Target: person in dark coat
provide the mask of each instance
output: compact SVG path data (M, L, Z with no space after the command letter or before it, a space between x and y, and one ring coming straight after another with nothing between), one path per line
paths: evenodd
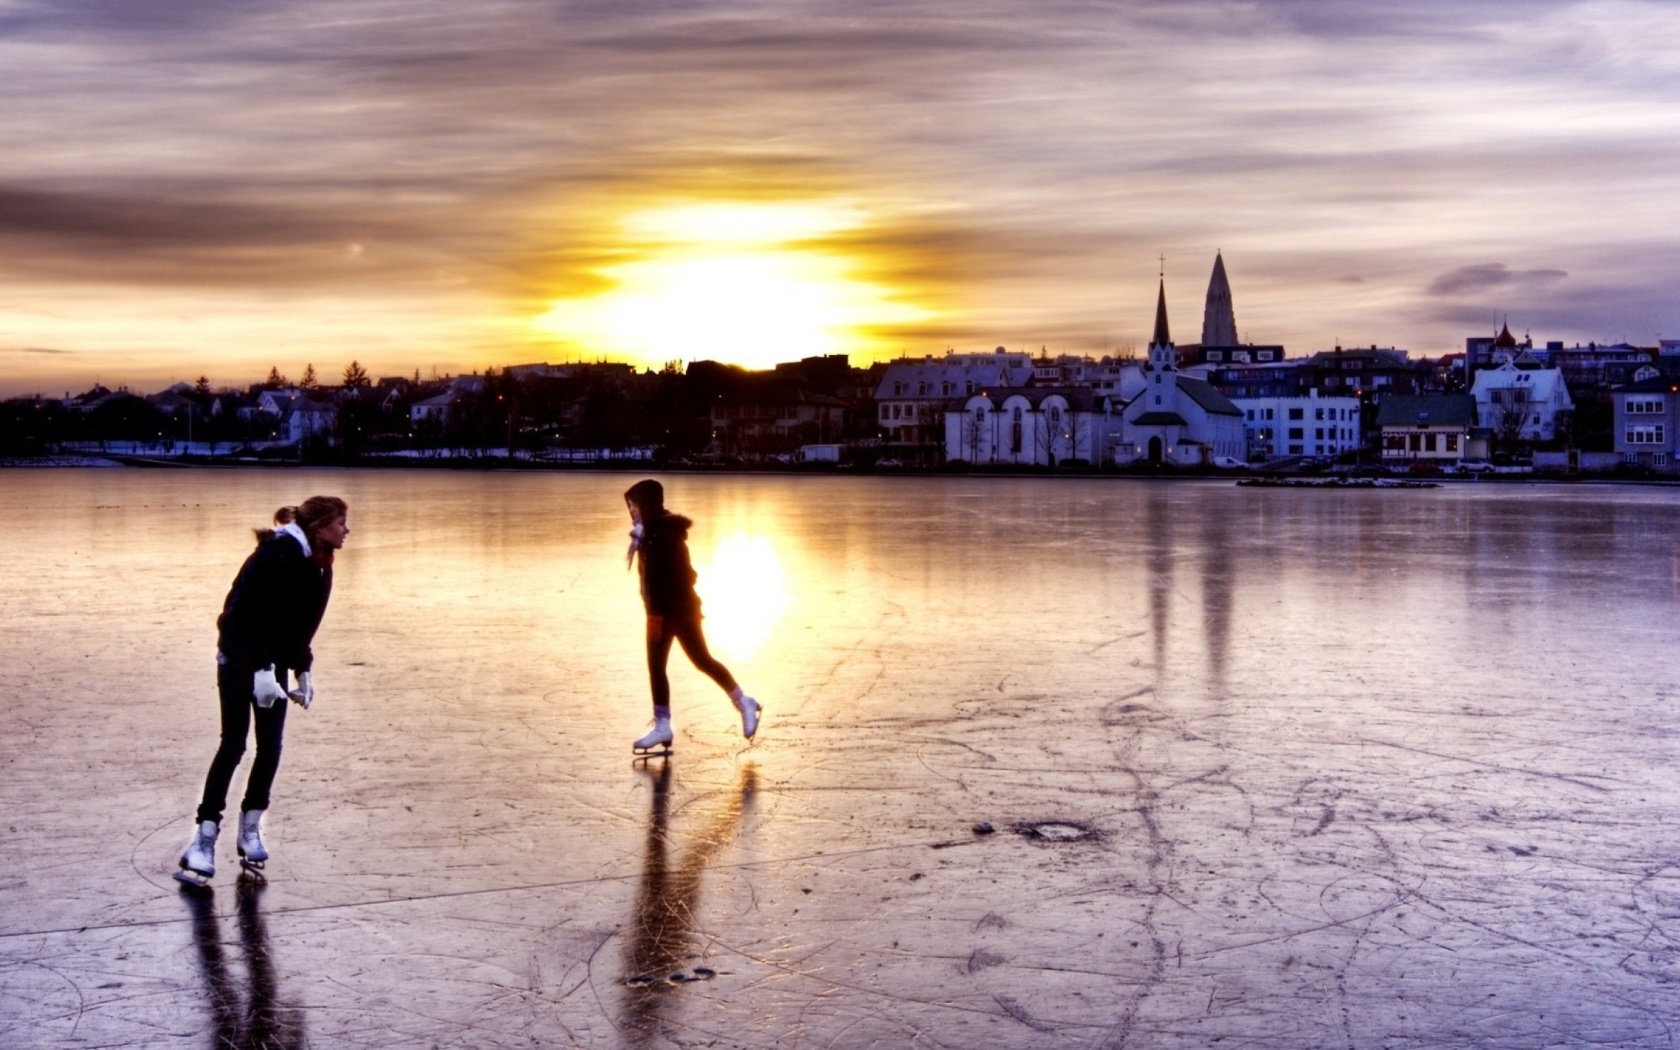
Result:
M348 537L347 504L337 497L316 496L295 507L282 507L273 515L277 528L256 530L257 548L240 567L218 619L217 677L221 720L220 744L210 766L196 815L194 837L180 858L177 879L201 887L214 873L214 851L231 780L244 753L247 735L254 718L256 751L241 806L237 851L245 868L260 871L268 855L261 836L261 824L280 759L288 698L307 711L314 698L311 643L324 614L332 589L334 556ZM287 691L288 673L296 683Z
M692 521L665 508L662 484L648 478L633 485L624 496L633 523L629 555L638 567L647 626L646 647L653 706L653 728L633 744L633 750L643 754L656 747L668 750L673 738L670 717L670 689L666 666L673 641L680 645L693 664L727 693L741 717L743 735L750 740L755 736L762 705L744 693L728 669L710 654L701 625L701 602L695 590L696 574L692 566L686 540Z

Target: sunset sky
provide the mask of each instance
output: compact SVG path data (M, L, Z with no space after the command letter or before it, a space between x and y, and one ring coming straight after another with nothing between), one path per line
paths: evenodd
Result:
M96 380L148 393L180 378L242 385L278 369L336 379L353 358L375 375L446 373L535 361L720 359L757 367L810 354L849 352L855 360L995 347L1102 354L1147 343L1161 262L1177 340L1196 341L1212 259L1223 250L1242 338L1304 354L1336 345L1391 345L1434 356L1509 322L1539 340L1646 342L1680 336L1680 8L1669 2L1079 2L568 2L397 0L0 3L0 394L77 392Z

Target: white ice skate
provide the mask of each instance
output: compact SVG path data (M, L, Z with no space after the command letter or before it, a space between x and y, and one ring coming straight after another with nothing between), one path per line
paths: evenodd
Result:
M265 810L250 810L241 812L236 847L244 871L260 876L263 871L268 855L261 833L261 823Z
M207 820L199 824L192 839L179 859L179 869L173 874L176 879L186 885L198 888L205 887L214 874L214 855L216 839L219 833L219 823Z
M757 729L762 707L755 699L737 690L740 695L732 697L732 702L741 714L743 736L749 740L753 739Z
M656 717L649 732L632 743L633 754L639 757L662 757L672 753L673 731L669 717Z

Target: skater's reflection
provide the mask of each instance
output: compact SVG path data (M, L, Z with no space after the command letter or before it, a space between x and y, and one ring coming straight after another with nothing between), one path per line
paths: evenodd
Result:
M741 769L736 790L725 797L674 864L668 861L668 817L671 762L661 758L642 767L652 780L652 799L644 856L644 866L626 952L626 987L624 1028L638 1046L647 1044L656 1036L666 993L692 982L711 978L713 971L697 960L701 950L696 933L702 875L724 847L733 839L756 788L756 767L750 764Z
M237 918L248 988L244 1001L224 952L212 894L202 891L182 891L192 917L194 939L209 998L214 1024L211 1046L219 1050L300 1050L307 1045L302 1011L282 1003L276 994L277 984L259 898L265 887L260 881L241 879L236 886Z

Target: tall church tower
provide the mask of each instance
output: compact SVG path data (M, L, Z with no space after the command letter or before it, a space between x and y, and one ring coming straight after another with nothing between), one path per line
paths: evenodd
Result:
M1163 278L1159 287L1154 331L1147 353L1147 359L1143 370L1149 407L1172 411L1177 402L1177 352L1170 337L1165 299Z
M1202 347L1230 347L1239 345L1230 287L1222 259L1222 253L1216 253L1216 259L1208 288L1204 313L1201 342Z

